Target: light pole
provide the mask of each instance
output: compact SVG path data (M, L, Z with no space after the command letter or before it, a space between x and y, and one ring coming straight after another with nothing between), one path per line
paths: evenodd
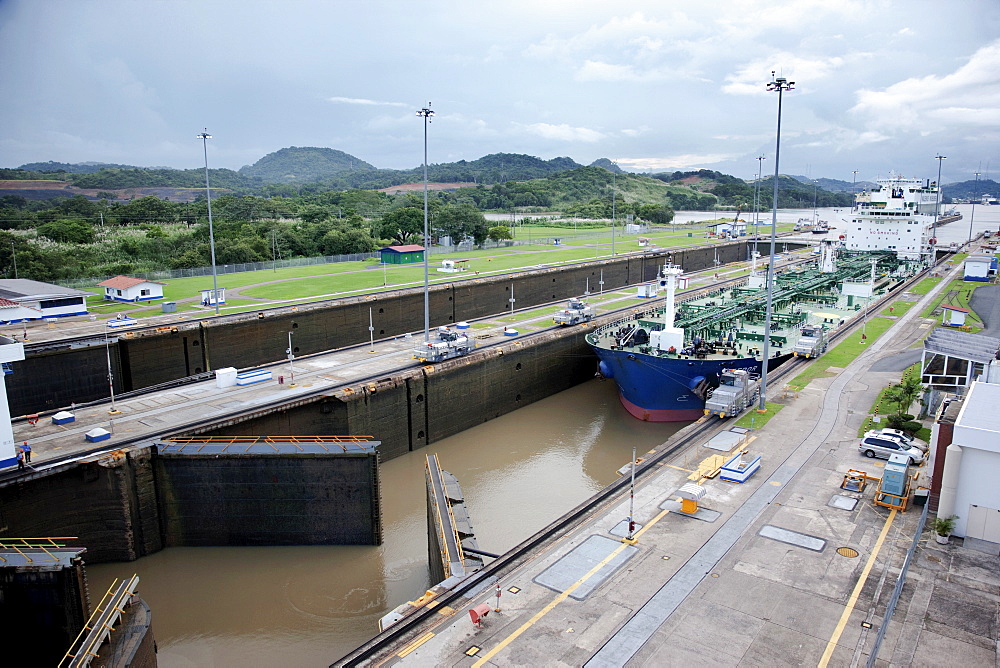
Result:
M427 148L427 128L434 113L430 108L430 101L427 106L416 112L416 116L424 118L424 157L423 166L424 186L423 190L424 200L424 215L423 226L424 248L424 342L429 344L429 253L430 241L428 225L428 171Z
M615 257L615 243L616 221L616 170L612 170L613 181L612 198L612 257ZM612 164L617 170L617 164L612 160Z
M288 334L288 347L286 351L290 366L290 387L295 387L294 370L294 350L292 344L292 338L293 332L289 331Z
M213 282L213 299L215 306L216 315L220 314L215 247L213 222L212 215L207 154L207 139L213 137L207 131L207 127L204 132L196 135L203 140L203 145L205 169L206 196L209 227L210 247Z
M935 241L934 246L936 246L936 228L938 220L942 189L941 186L941 171L943 159L947 157L940 154L934 157L939 161L939 166L937 184L937 192L934 219L932 233L932 237ZM932 248L932 264L936 259L936 251Z
M111 404L109 415L114 415L119 413L116 407L113 383L113 375L110 351L110 347L109 334L107 324L105 324L105 336L107 360L108 376L110 394Z
M978 182L980 173L978 170L975 174L975 188L972 200L972 208L970 217L969 240L970 245L973 238L973 226L975 210L976 198L976 193L978 193Z
M766 412L767 371L770 353L769 349L771 330L771 322L773 307L773 293L776 223L778 199L778 187L782 101L784 91L793 89L795 83L788 81L782 77L777 77L767 84L767 90L771 92L778 91L779 97L777 119L775 162L772 209L772 217L768 268L766 282L767 293L765 323L759 404L758 412Z
M12 255L13 268L15 276L15 279L17 279L18 275L16 263L16 255L15 246L13 241L11 241Z
M627 532L627 536L624 542L635 543L634 532L635 527L634 516L634 489L635 475L636 453L636 448L633 443L631 467L630 494L630 499Z
M759 235L759 215L760 195L760 191L762 175L762 162L766 157L762 155L757 157L758 163L758 173L755 194L755 209L754 213L755 239L755 249L758 235Z
M853 170L852 193L852 210L855 210L857 207L856 180L858 170Z

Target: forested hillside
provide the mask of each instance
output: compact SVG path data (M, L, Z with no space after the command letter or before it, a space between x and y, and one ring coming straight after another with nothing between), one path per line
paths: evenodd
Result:
M259 180L263 183L314 183L343 172L366 171L376 170L374 166L352 155L334 149L313 147L288 147L267 155L250 166L244 166L239 171L240 175Z
M994 197L1000 197L1000 183L991 179L984 179L980 178L978 181L974 179L944 185L942 189L942 200L946 203L950 203L955 199L968 200L970 201L974 199L978 202L984 194L988 194Z
M95 165L96 171L68 169L60 163L32 163L29 169L0 169L0 179L7 179L8 195L0 191L0 274L13 277L15 256L19 276L43 281L208 266L210 257L203 169L174 170ZM238 172L226 169L210 169L217 263L232 264L294 257L369 252L389 243L420 243L423 226L423 203L421 195L384 193L374 189L422 181L424 170L381 170L345 152L319 148L291 147L271 154ZM430 165L428 177L432 182L469 184L454 191L431 191L429 205L432 234L484 243L488 238L505 239L509 233L504 225L487 225L483 212L517 213L558 212L569 218L603 221L631 217L657 224L670 223L676 210L710 210L721 207L751 209L755 186L736 177L707 169L648 176L623 172L605 158L585 168L566 156L549 160L521 154L497 153L476 160ZM784 176L780 178L779 207L812 207L814 191L818 206L849 206L850 193L832 193ZM187 188L186 197L196 194L195 201L136 195L139 187ZM32 179L44 183L52 199L36 200L25 194ZM768 209L771 195L771 178L761 182L761 208ZM75 196L71 185L89 190Z
M91 162L81 163L66 163L49 161L45 162L28 163L20 166L18 169L43 173L68 173L72 174L83 173L92 173L104 168L115 169L140 169L136 166L119 164Z

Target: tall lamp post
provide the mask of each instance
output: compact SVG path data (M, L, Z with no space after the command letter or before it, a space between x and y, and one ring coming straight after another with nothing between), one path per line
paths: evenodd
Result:
M612 172L613 179L612 200L612 257L615 257L615 242L616 220L616 176L617 164L612 160L612 164L615 168Z
M768 268L766 282L767 295L766 304L766 314L759 402L758 412L766 412L767 375L770 350L771 321L773 309L773 292L776 225L778 198L778 187L782 101L784 91L793 89L795 83L788 81L783 77L777 77L767 84L767 91L779 93L777 117L776 144L772 207L772 217Z
M756 249L757 238L759 234L759 219L760 197L760 193L762 174L762 161L767 158L762 155L757 157L758 163L758 170L757 181L755 190L754 219L755 251Z
M975 210L976 198L976 193L978 193L978 182L980 174L978 170L975 174L975 186L974 195L972 199L972 208L970 217L969 240L970 245L973 238L973 226Z
M937 192L932 237L934 239L936 247L936 230L939 214L939 209L941 201L941 195L942 191L941 184L941 169L943 160L947 157L940 154L934 157L939 161L938 179L936 184ZM932 250L932 265L936 258L936 251Z
M119 413L116 407L114 388L114 380L110 349L109 331L106 322L105 325L105 337L107 361L107 367L108 371L107 375L109 383L111 406L110 410L108 411L109 415L115 415Z
M205 169L206 196L208 215L210 242L210 247L213 281L213 298L216 316L220 313L215 247L213 221L212 215L207 154L207 139L212 138L207 132L207 128L196 136L203 140L203 145Z
M423 236L424 240L424 342L429 344L429 251L430 241L428 223L428 191L427 128L434 113L430 108L430 102L427 106L417 111L416 115L423 118L424 132L424 157L423 166L424 186L423 190L424 200Z
M853 198L852 206L852 210L856 209L857 205L856 183L856 179L858 170L853 170L852 193L852 200Z

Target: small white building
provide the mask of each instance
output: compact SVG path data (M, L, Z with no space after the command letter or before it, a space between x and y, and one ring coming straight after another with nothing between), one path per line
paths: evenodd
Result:
M731 236L729 237L745 236L747 232L747 223L741 219L734 221L725 221L708 225L707 228L712 232L720 236Z
M0 298L9 300L38 311L41 318L53 318L87 314L86 298L93 293L27 279L0 279Z
M0 298L0 323L8 324L20 322L28 320L39 319L42 317L40 310L22 305L8 299Z
M210 289L200 290L201 302L202 306L213 306L217 304L221 305L226 303L225 288L219 288L216 290Z
M135 303L163 298L163 289L164 283L120 275L97 284L105 289L104 300Z
M0 469L16 465L17 448L15 444L5 383L6 372L0 372ZM0 362L7 367L11 362L25 360L23 344L16 342L8 337L0 336Z
M946 305L941 306L943 312L942 325L950 327L961 327L965 325L967 316L970 310L966 308Z
M994 553L1000 552L1000 487L997 483L1000 472L1000 412L995 409L1000 403L1000 384L980 381L972 383L955 422L952 443L948 446L944 467L938 517L956 516L954 534L965 537L967 547L972 541L982 541Z
M996 273L996 259L993 255L985 254L972 254L966 258L964 266L964 280L985 282L989 281L991 276Z

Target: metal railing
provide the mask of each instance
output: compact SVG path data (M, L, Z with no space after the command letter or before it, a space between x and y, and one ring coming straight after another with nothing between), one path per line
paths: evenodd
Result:
M894 613L904 585L905 585L907 573L919 543L926 521L929 509L929 503L925 503L915 531L911 545L907 552L892 594L886 608L882 623L879 628L867 662L867 668L874 668L888 625Z

